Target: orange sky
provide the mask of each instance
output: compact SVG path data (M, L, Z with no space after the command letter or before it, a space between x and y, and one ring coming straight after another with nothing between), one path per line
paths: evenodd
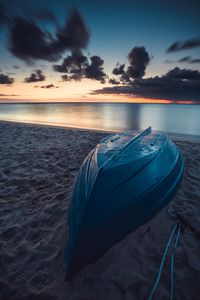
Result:
M89 79L85 79L80 82L64 82L58 81L55 84L55 80L42 82L36 83L31 83L27 84L19 80L15 82L12 86L4 85L0 85L0 102L30 102L34 101L41 102L88 102L122 102L145 103L174 103L174 101L161 99L150 99L130 96L128 95L116 95L108 94L110 95L99 94L101 95L92 94L92 91L103 87L103 85L97 81L87 80ZM51 84L53 81L55 86L59 86L59 88L52 88L48 89L44 88L40 88L40 86L45 85ZM192 101L179 101L178 103L192 104ZM108 84L107 84L107 86L113 86Z

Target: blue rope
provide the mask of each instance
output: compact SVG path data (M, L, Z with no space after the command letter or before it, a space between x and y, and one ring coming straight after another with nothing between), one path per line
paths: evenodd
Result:
M174 288L174 263L175 251L177 247L179 241L181 230L181 225L183 224L179 223L178 226L178 230L174 246L171 258L170 270L171 276L171 289L170 300L173 300Z
M156 280L150 295L148 299L148 300L152 300L155 293L159 284L161 276L165 261L170 245L176 231L179 225L177 222L174 226L170 236L164 252L162 258L160 266ZM173 273L174 255L173 256L171 266L172 273ZM175 249L178 243L178 239L176 237L176 239L177 243L175 243L174 250L175 252ZM171 291L173 291L173 285L171 280ZM180 234L178 230L178 237L179 239Z

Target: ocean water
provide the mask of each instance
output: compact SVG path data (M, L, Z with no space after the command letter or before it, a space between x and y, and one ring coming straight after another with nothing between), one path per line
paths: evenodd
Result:
M154 130L164 130L168 132L189 135L200 135L200 105L165 104L143 104L121 103L39 103L35 103L33 104L0 104L0 120L23 122L32 123L53 125L102 130L121 131L136 129L142 130L151 125Z

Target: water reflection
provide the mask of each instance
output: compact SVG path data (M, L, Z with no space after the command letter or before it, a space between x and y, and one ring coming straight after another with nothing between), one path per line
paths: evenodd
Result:
M151 125L155 129L161 129L171 132L198 135L200 134L200 105L178 105L170 104L166 105L160 104L142 104L120 103L81 103L49 104L0 104L0 119L5 120L37 123L42 124L50 124L55 125L97 129L118 131L122 130L143 129Z

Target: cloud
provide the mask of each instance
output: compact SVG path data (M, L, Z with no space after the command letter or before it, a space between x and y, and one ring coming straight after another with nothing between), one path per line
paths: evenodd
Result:
M14 65L13 68L16 69L20 69L20 67L16 65Z
M130 52L128 55L128 57L130 65L127 70L127 72L126 72L129 78L142 78L145 74L145 70L150 61L150 58L147 51L146 51L145 47L134 47Z
M186 56L182 58L177 61L181 63L190 62L191 61L191 57L190 56Z
M163 61L168 64L173 63L182 63L195 64L200 63L200 58L193 58L190 56L186 56L176 61L168 60Z
M143 79L135 79L131 84L124 86L105 87L101 89L93 91L94 94L126 94L130 96L147 98L152 99L157 99L180 100L190 100L200 102L200 72L196 70L174 68L161 77L156 76L151 78Z
M49 85L44 85L39 88L44 88L48 89L53 88L58 88L60 87L53 85L55 84L47 84Z
M54 71L62 73L68 73L60 77L64 80L62 81L66 81L77 80L75 81L81 80L84 78L101 81L104 84L107 76L104 72L103 69L104 60L100 57L95 55L90 57L90 61L89 63L87 57L81 54L82 53L79 54L74 54L70 56L67 56L59 66L58 64L53 66Z
M12 84L14 82L14 78L9 77L9 76L4 74L0 74L0 84Z
M54 71L62 73L73 73L73 70L79 69L81 71L87 63L87 57L81 54L77 55L73 54L75 55L70 55L66 57L60 65L57 64L53 66Z
M167 50L168 53L173 52L177 52L177 51L193 49L193 48L200 47L200 37L196 37L198 38L189 39L185 41L182 42L178 41L177 41L170 46Z
M86 57L80 53L74 53L74 54L65 58L61 64L57 64L53 65L54 72L67 73L61 77L63 81L78 80L85 78L100 81L101 83L105 83L108 77L104 71L103 65L105 61L99 56L95 55L90 57L90 63ZM120 77L119 79L113 78L109 80L109 83L114 84L118 84L121 82L126 84L131 82L134 78L141 78L145 74L145 70L150 61L150 57L144 47L134 47L128 55L130 65L128 66L127 70L124 70L126 64L117 65L112 72L115 75L119 75Z
M124 84L128 84L132 81L137 78L142 78L145 74L145 72L146 68L150 61L150 58L148 53L145 48L146 47L134 47L129 53L128 55L129 65L125 71L125 64L118 65L113 69L112 73L115 75L120 75L120 79L119 77L120 82Z
M118 66L113 69L112 73L115 75L120 75L124 74L125 71L124 70L125 64L122 64Z
M0 94L0 97L6 97L15 96L19 96L21 95L11 94Z
M75 69L74 68L73 73L69 78L68 76L69 80L67 81L75 80L73 81L78 81L82 80L83 76L82 78L82 75L78 69L77 70Z
M106 74L104 73L103 68L104 60L100 57L95 55L95 56L90 57L91 63L87 65L87 67L85 69L85 77L91 79L97 80L102 82L103 83L104 83L106 78Z
M28 77L24 79L24 82L29 83L43 81L45 80L45 77L41 70L36 70L35 73L33 73Z
M68 75L66 74L61 76L63 82L64 81L70 81L70 79Z
M175 67L175 68L166 73L165 77L169 78L170 79L178 79L195 80L200 80L200 72L196 70L185 69L181 69L177 67Z
M41 59L51 61L53 61L59 58L58 52L53 49L53 38L45 32L44 32L38 27L34 21L28 20L24 18L18 17L14 17L12 21L10 33L9 49L13 55L29 63L33 62L33 60Z
M68 20L65 23L63 27L56 28L54 36L48 32L44 31L32 20L20 17L13 17L11 22L10 29L9 49L13 55L29 63L39 59L50 61L57 61L62 53L67 50L68 51L72 51L72 53L78 53L87 46L89 39L90 34L85 24L83 19L77 10L73 10L70 15Z
M120 81L117 80L113 78L110 78L109 80L109 84L110 83L114 85L116 85L120 84Z
M200 63L200 58L196 58L198 59L192 59L191 58L190 63Z
M90 34L89 30L86 25L82 17L78 11L74 9L71 13L64 27L59 29L57 32L57 40L55 44L55 47L59 49L67 49L72 51L72 53L79 53L80 50L86 48L87 44L88 45Z

